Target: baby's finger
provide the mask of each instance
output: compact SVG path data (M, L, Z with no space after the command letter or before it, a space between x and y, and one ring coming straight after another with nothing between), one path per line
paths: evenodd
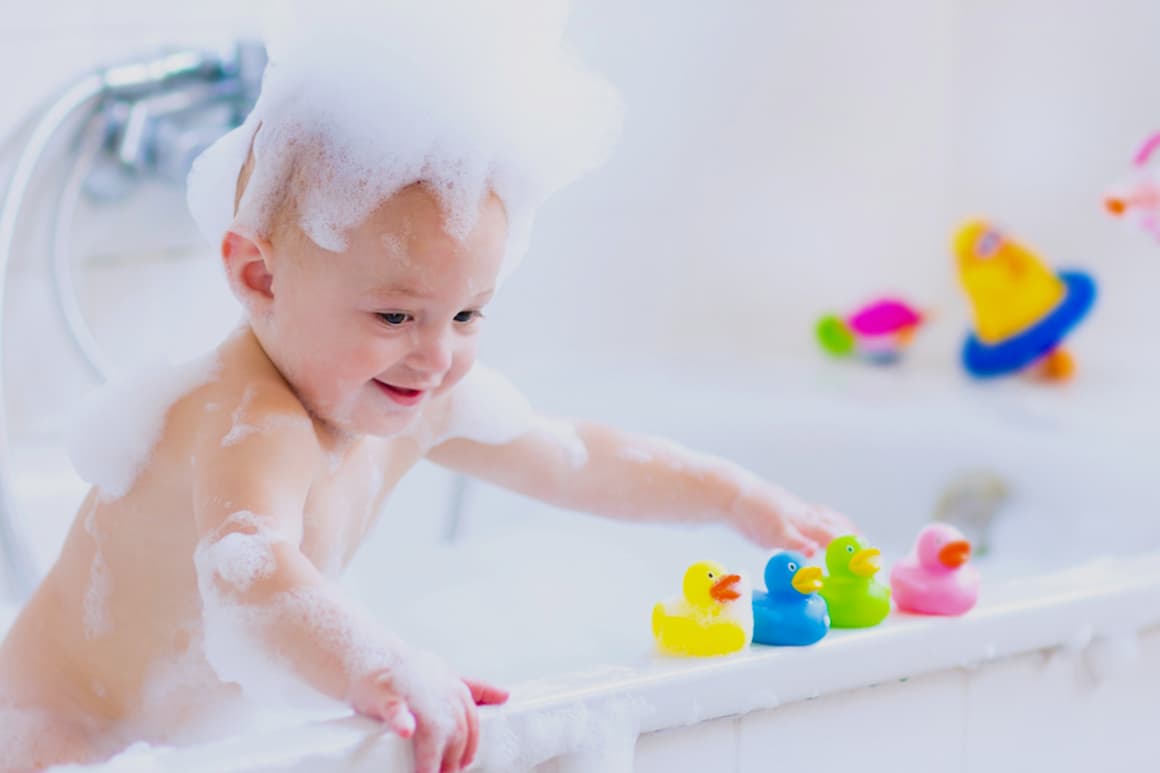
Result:
M821 547L828 545L838 534L832 526L827 523L820 521L811 521L806 523L798 524L798 528L803 535L814 542Z
M468 704L466 712L467 726L467 739L462 760L461 761L461 766L464 770L473 762L478 746L480 733L479 732L478 712L473 704Z
M476 705L499 705L505 703L511 695L507 690L480 681L469 679L463 679L471 694L472 699Z
M782 547L789 549L798 551L804 554L808 557L813 555L817 550L817 544L811 539L802 534L795 526L786 523L780 536L780 540Z
M461 768L461 762L467 739L467 729L465 720L460 720L453 734L444 749L440 773L457 773Z
M414 738L413 747L415 762L415 773L439 773L444 743L442 736L421 728Z
M830 529L835 537L844 535L857 533L858 531L851 520L844 515L835 511L824 508L821 512L821 519Z
M416 721L414 716L409 710L405 702L400 699L393 699L386 702L382 710L382 718L391 730L404 739L410 739L416 730Z

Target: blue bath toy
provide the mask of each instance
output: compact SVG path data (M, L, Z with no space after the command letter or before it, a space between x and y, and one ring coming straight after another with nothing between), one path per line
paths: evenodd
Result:
M822 571L820 567L806 566L802 555L792 551L783 551L773 555L766 564L764 575L767 591L753 591L754 641L761 644L780 646L802 646L812 644L823 638L830 628L830 619L826 603L816 592L822 588Z

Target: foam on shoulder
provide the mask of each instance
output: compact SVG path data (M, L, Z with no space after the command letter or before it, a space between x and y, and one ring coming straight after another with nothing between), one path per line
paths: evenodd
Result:
M138 475L148 462L153 449L162 434L169 409L183 396L216 377L220 365L215 354L177 367L156 365L129 376L112 380L96 390L81 404L73 418L68 445L69 457L79 475L87 482L97 487L105 499L120 498L129 492Z

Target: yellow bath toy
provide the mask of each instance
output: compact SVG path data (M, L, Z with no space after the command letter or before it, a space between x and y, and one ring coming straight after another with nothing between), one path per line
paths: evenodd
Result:
M1095 299L1095 282L1087 274L1076 271L1054 272L1029 250L983 220L972 220L963 225L953 237L953 248L960 280L969 298L974 318L974 331L966 340L962 354L964 366L973 375L983 378L1005 375L1038 364L1041 374L1053 380L1067 379L1074 372L1074 361L1062 346L1063 340L1086 315Z
M659 650L668 654L692 656L718 656L740 651L749 644L753 628L752 606L749 599L739 586L742 581L740 575L728 573L721 565L711 561L702 561L692 565L685 572L681 595L666 603L657 603L653 610L652 619L653 634Z

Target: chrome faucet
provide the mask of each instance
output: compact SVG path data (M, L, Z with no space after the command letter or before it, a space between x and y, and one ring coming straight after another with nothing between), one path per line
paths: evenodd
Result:
M88 195L105 199L122 196L139 180L150 176L183 185L192 160L219 136L241 123L256 99L266 58L262 44L242 41L223 54L183 50L140 61L108 67L86 75L64 90L28 124L0 204L0 325L15 232L27 192L52 141L69 126L99 127L99 142L85 159L101 172L87 175L83 188ZM7 597L18 602L29 595L39 576L13 504L9 450L10 436L3 381L0 377L0 582ZM68 271L72 261L59 259L62 250L54 248L55 292L74 344L98 379L108 378L110 370L79 310ZM0 335L0 371L3 366L3 339ZM71 203L61 201L61 211L72 211ZM53 243L58 246L64 242L57 233Z

